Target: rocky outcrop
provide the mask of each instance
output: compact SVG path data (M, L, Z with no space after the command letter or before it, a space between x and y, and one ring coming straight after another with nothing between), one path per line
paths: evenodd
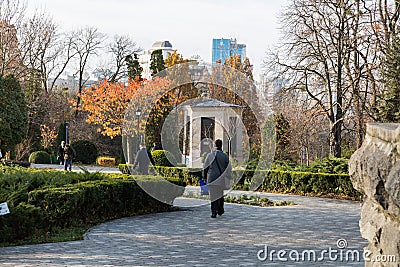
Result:
M349 164L349 170L354 188L364 194L364 201L362 205L360 225L361 235L368 240L369 244L367 248L365 266L399 266L400 260L400 124L368 124L366 137L362 147L355 152L351 158ZM396 262L390 262L395 258Z

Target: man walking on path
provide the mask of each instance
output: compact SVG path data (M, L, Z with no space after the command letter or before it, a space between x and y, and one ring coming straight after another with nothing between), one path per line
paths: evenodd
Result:
M150 152L148 152L145 146L146 145L141 144L140 146L140 150L137 152L134 164L132 168L135 169L137 166L138 168L138 172L143 175L147 175L148 173L148 168L150 164L151 163L154 167L154 161Z
M204 163L203 174L203 179L206 179L208 187L210 193L211 207L211 217L216 219L216 215L222 215L224 212L224 199L225 179L231 179L232 167L230 163L228 155L222 151L222 140L218 139L215 142L215 150L209 153L206 158Z
M68 144L66 144L64 148L64 168L65 172L69 167L69 171L71 171L72 167L72 161L75 157L76 155L74 149Z

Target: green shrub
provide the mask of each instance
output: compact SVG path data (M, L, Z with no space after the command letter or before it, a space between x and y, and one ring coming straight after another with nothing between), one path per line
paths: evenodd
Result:
M326 173L337 174L348 174L348 159L342 158L328 157L330 158L326 158L318 160L317 160L311 163L309 169L310 172Z
M291 171L318 173L342 174L348 174L348 159L344 158L329 157L329 158L318 159L312 162L310 166L304 165L297 165L290 161L274 161L271 168L272 170Z
M12 205L9 205L10 213L1 217L0 224L0 244L24 239L35 234L37 232L45 228L45 223L43 219L45 216L43 210L33 205L22 202L16 206Z
M51 158L49 154L45 151L34 151L36 152L32 152L29 157L29 161L30 163L43 164L50 164L51 162Z
M176 160L173 154L168 151L164 150L157 150L152 152L152 156L156 166L163 166L170 167L175 166L177 161Z
M150 176L145 176L135 177L123 175L115 175L114 177L110 176L104 180L90 181L65 186L57 188L48 188L35 190L29 193L29 202L46 210L49 222L54 226L59 227L67 227L96 222L150 212L167 211L175 198L183 194L184 188L172 187L168 181L174 182L173 179L168 180ZM150 186L157 188L159 196L164 202L159 201L150 196L138 186L138 181Z
M348 198L357 200L361 200L362 196L352 185L349 174L337 174L317 173L290 171L270 170L268 171L245 171L235 188L245 190L249 187L256 186L253 184L259 184L260 180L254 177L261 177L263 181L258 190L267 192L290 193L302 195L325 196L335 196ZM237 175L238 171L233 171L233 177Z
M202 169L198 168L176 167L169 167L157 166L156 168L156 172L160 175L164 177L172 177L179 178L181 182L182 181L189 185L198 185L200 180L202 176Z
M179 179L179 181L183 182L188 185L199 185L199 180L201 179L202 175L202 169L200 168L175 167L174 167L155 166L155 172L162 177L175 178ZM130 166L127 164L119 164L118 167L120 171L124 174L130 174L130 169L129 171Z
M132 167L132 164L119 164L118 167L119 171L123 174L130 174L130 170L129 169L131 165Z
M92 142L85 140L78 140L80 141L73 142L71 145L74 150L75 150L76 156L75 161L80 162L84 164L92 164L96 163L97 156L98 154L96 146Z
M278 170L290 171L295 170L296 166L296 163L293 162L288 160L275 160L272 164L271 169Z
M14 167L0 166L0 203L7 202L11 213L1 217L0 224L0 246L35 236L40 236L52 233L54 229L87 225L104 221L111 219L153 212L165 211L169 209L174 198L183 194L185 183L176 178L162 178L151 176L134 176L115 174L91 173L92 174L82 173L34 170ZM142 183L148 186L156 188L160 194L161 202L148 195L137 183ZM170 182L181 186L182 187L171 186Z

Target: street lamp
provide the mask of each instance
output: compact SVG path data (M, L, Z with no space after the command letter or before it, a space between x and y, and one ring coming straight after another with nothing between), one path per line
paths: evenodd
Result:
M68 144L68 130L69 124L66 120L65 125L65 143Z
M137 137L138 147L137 147L139 151L139 146L141 139L140 137L139 139L139 134L140 120L141 112L140 108L138 108L135 113L137 118Z

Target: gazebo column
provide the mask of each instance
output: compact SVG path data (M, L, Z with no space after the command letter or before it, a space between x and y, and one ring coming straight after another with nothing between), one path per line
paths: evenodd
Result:
M190 152L190 167L202 167L201 158L201 147L200 149L201 143L201 117L196 117L197 114L193 112L191 118L191 130L190 134L192 139L191 138L190 147L191 147Z
M244 159L243 158L243 125L241 121L238 121L236 127L237 127L236 136L237 140L235 150L236 148L236 155L235 159L240 163L242 163Z

